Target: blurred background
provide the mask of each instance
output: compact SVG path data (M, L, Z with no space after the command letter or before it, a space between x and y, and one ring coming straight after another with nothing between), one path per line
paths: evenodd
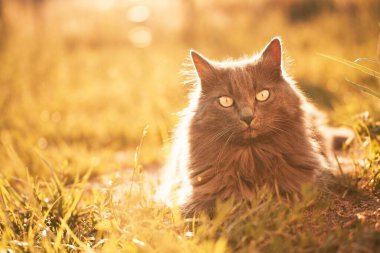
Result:
M150 125L138 158L145 167L158 167L164 160L170 145L170 134L177 121L176 113L186 106L189 87L183 85L182 66L188 56L189 49L195 49L212 59L219 60L255 54L274 36L282 36L289 63L288 70L295 78L304 92L323 110L327 112L332 125L349 125L356 114L367 111L378 118L380 110L379 100L362 93L349 84L347 79L379 90L379 84L376 79L318 55L325 54L352 60L362 57L376 59L376 51L379 32L380 0L258 0L254 1L228 0L58 0L0 0L0 172L6 176L21 176L27 174L45 176L52 167L64 174L83 173L91 167L95 167L95 174L114 171L133 165L135 148L139 145L144 127ZM380 67L369 60L361 64L377 69Z

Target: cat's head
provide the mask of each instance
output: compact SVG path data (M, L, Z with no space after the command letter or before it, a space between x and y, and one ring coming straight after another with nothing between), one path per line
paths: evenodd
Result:
M215 62L209 60L195 51L191 51L191 56L198 78L199 91L193 123L199 126L199 130L213 133L221 139L229 138L233 142L245 143L264 136L281 134L286 135L291 126L300 122L301 112L300 107L301 103L299 94L294 85L286 76L283 67L281 40L275 37L259 54L254 57L238 61Z

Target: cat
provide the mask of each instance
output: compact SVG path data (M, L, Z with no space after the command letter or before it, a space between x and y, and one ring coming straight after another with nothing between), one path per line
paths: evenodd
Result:
M182 118L175 132L171 156L164 169L162 183L156 196L170 204L180 205L184 214L192 215L201 212L212 212L216 200L226 200L232 198L236 200L248 200L254 197L257 189L265 187L285 197L300 195L302 186L306 183L312 184L320 180L320 176L330 168L331 138L325 133L329 130L325 123L324 115L308 101L285 70L283 57L281 40L275 36L260 53L251 58L233 61L217 62L209 60L195 51L190 52L196 78L194 90L191 94L188 108L183 113Z

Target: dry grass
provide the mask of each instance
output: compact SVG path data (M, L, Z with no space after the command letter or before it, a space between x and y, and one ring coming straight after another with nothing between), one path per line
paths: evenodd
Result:
M37 9L16 4L16 0L3 2L3 19L5 23L0 32L0 252L76 252L374 252L380 248L379 156L379 100L363 93L348 83L345 78L379 92L379 79L319 56L323 54L353 60L359 57L375 57L378 31L379 5L376 1L298 1L232 1L173 1L170 5L149 1L141 2L150 8L151 15L146 21L135 23L125 18L136 3L122 2L115 4L80 4L76 1L51 1ZM176 208L170 209L151 201L150 194L154 189L157 169L167 155L170 132L177 120L174 114L186 105L187 87L182 85L181 66L191 47L212 58L237 57L257 51L274 35L282 35L288 54L295 60L290 69L303 90L328 114L332 124L353 127L357 133L357 144L351 146L345 155L355 168L352 173L339 176L338 185L332 194L321 196L312 189L305 189L305 198L291 206L269 197L264 189L256 201L235 206L230 203L220 204L218 216L212 221L203 216L195 222L183 220ZM152 39L147 46L135 41L134 29L140 27L151 32ZM135 152L147 124L149 128L136 160ZM370 62L359 62L364 66L375 69L377 65ZM370 112L367 116L353 117L364 111Z

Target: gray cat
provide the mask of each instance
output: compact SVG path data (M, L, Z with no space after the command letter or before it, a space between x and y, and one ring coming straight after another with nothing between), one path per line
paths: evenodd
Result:
M157 194L159 198L182 206L184 214L192 215L198 212L211 212L217 199L225 200L231 198L236 200L253 198L257 190L264 186L286 198L296 195L300 196L302 184L316 182L322 173L328 171L330 165L328 157L332 146L329 129L324 123L324 117L305 97L285 71L283 67L281 40L275 37L259 54L252 58L237 61L217 62L211 61L194 51L190 52L197 78L194 90L190 97L190 102L175 133L172 154L165 168L161 185Z

